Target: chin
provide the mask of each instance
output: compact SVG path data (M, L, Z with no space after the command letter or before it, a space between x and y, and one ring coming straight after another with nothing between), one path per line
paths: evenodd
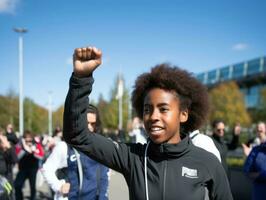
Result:
M153 142L153 143L157 144L161 144L167 141L162 140L164 139L151 137L150 138Z

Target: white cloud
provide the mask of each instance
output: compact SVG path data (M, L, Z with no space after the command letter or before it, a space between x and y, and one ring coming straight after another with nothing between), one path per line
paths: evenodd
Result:
M19 2L19 0L0 0L0 13L14 13L15 11L15 9Z
M234 45L233 45L232 49L236 51L240 51L247 50L248 49L248 45L244 43L238 43Z

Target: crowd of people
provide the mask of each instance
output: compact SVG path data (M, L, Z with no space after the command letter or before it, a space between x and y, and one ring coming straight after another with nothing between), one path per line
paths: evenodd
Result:
M89 98L94 82L93 73L102 61L102 54L100 50L94 47L76 48L73 55L74 71L70 78L69 90L65 102L63 132L60 127L56 127L53 137L46 136L38 136L30 131L26 130L20 139L15 133L12 124L6 125L6 130L0 129L0 197L4 200L24 200L23 188L27 179L29 180L31 200L36 200L36 181L37 173L40 172L51 189L54 200L82 199L97 200L108 200L108 192L111 169L120 172L126 180L129 190L129 198L142 200L171 199L208 199L227 200L234 199L230 188L228 168L226 160L228 151L233 150L242 145L245 162L243 168L243 173L249 177L253 184L252 199L256 200L265 199L266 177L266 126L264 122L257 123L256 136L245 143L240 144L239 138L242 131L239 122L233 127L230 140L225 140L225 122L221 119L217 119L212 122L212 132L211 136L202 133L200 128L206 121L208 106L208 97L206 88L186 71L169 64L163 64L155 66L149 72L141 74L136 80L132 94L132 104L136 113L128 132L131 142L125 143L123 137L111 138L103 135L101 121L97 108L89 103ZM18 171L13 174L15 167Z
M38 170L41 172L45 180L50 187L55 200L78 199L77 196L81 193L89 195L87 199L108 199L109 173L110 169L88 157L83 153L74 149L62 139L62 132L60 128L56 126L53 137L44 136L40 137L34 135L29 131L26 130L22 138L18 138L13 129L12 124L7 124L6 130L0 129L0 170L1 184L5 186L6 192L2 191L1 195L1 199L23 199L22 191L26 180L28 178L31 193L30 194L31 199L35 199L36 195L36 178ZM253 181L253 199L263 199L265 184L265 163L266 159L265 154L266 130L266 126L264 122L258 122L256 126L255 133L246 143L242 143L243 151L246 161L243 167L243 172ZM196 130L189 134L191 140L194 145L204 149L215 155L222 165L227 173L229 168L226 163L227 151L239 147L239 138L241 131L241 126L237 123L231 132L232 137L230 141L224 140L225 124L222 120L214 120L212 124L213 135L209 136ZM128 134L132 143L146 144L149 140L142 121L139 117L134 117L132 121L132 125ZM95 106L88 104L87 113L88 131L101 134L101 124L99 114ZM80 174L82 174L84 180L81 187L79 183ZM16 165L18 172L13 175L13 169ZM80 173L79 162L82 166ZM92 188L86 187L88 185L92 186Z

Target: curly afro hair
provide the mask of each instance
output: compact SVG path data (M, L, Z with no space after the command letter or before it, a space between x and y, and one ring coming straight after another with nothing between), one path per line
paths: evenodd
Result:
M141 74L136 80L133 88L131 101L134 109L135 109L137 116L143 119L144 98L149 91L154 88L158 88L163 89L169 91L174 91L179 99L180 103L180 109L183 110L188 109L188 120L181 124L181 131L185 133L191 132L195 130L200 128L205 121L208 115L209 107L207 88L200 82L188 72L179 68L180 67L173 66L167 63L163 63L152 68L150 72Z

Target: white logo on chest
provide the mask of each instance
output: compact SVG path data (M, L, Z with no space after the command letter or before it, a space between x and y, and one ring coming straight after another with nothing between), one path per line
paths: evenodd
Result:
M182 176L189 178L198 178L197 170L195 169L191 169L183 166L182 169Z
M76 155L74 154L70 156L70 161L73 162L77 160Z

